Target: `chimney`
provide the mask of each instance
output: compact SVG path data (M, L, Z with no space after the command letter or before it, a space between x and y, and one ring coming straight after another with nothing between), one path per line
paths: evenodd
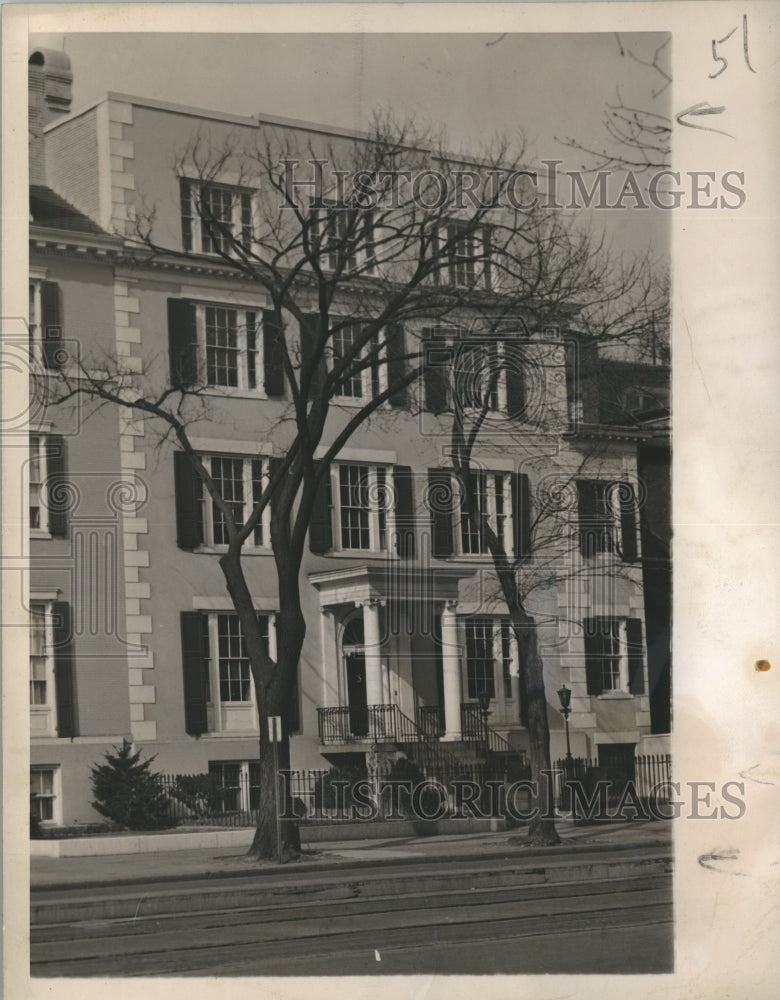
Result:
M28 61L29 133L29 160L30 184L41 185L46 183L45 154L42 135L45 127L60 116L68 114L70 110L72 76L69 57L63 52L49 49L39 49L31 54Z

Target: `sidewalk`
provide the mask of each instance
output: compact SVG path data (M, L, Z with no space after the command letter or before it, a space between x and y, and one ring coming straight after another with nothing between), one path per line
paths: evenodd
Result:
M477 834L445 835L400 839L332 841L305 848L300 860L283 866L269 861L260 862L246 857L247 845L136 853L54 858L31 857L31 888L79 887L181 879L225 877L264 872L289 875L315 870L362 868L402 861L412 863L447 858L473 859L493 856L497 858L542 857L549 859L560 853L587 853L613 848L629 855L632 849L646 850L649 846L672 852L671 821L643 821L607 823L590 826L576 826L570 819L559 819L556 824L562 843L559 847L531 848L509 844L510 838L525 838L525 829Z

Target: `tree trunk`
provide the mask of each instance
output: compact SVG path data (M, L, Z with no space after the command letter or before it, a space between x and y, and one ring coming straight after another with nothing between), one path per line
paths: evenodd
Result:
M519 630L516 626L521 653L521 667L525 674L525 692L528 719L529 753L532 780L537 784L537 814L530 822L525 842L531 845L555 845L561 842L554 823L554 807L546 698L543 674L543 662L539 654L536 622L530 616Z
M282 720L282 738L277 744L277 763L280 770L289 768L290 758L289 739L292 695L299 658L305 635L305 623L301 610L296 585L291 589L288 573L284 582L280 579L280 611L277 617L277 663L270 661L263 646L256 611L243 572L239 555L228 552L220 560L227 587L240 621L254 682L258 711L260 737L259 742L260 794L257 828L248 856L263 859L278 859L275 786L279 775L274 765L273 746L269 739L267 717L280 716ZM284 862L299 856L300 840L296 820L287 818L281 821L281 857ZM288 781L277 786L286 799L278 804L282 816L291 817L293 813Z

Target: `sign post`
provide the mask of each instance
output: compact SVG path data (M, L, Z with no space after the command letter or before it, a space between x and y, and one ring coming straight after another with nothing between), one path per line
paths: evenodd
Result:
M278 863L282 864L282 851L281 822L278 783L278 753L277 744L281 739L281 716L269 716L267 718L269 730L269 737L273 750L273 779L277 848Z

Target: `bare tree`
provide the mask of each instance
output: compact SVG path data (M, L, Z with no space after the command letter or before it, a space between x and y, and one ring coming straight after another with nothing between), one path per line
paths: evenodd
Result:
M162 440L174 439L222 519L228 547L218 560L242 630L261 719L276 714L284 720L278 765L290 767L289 735L298 665L306 631L299 578L306 537L332 461L352 435L370 419L383 419L392 405L415 406L414 389L424 364L418 322L444 322L467 311L499 318L524 303L536 323L577 305L576 301L588 285L596 305L598 273L588 264L599 249L563 221L537 208L521 211L502 200L506 180L519 165L504 145L486 151L477 163L454 160L431 136L378 114L368 137L319 144L269 126L251 147L233 136L216 143L197 133L172 165L181 180L183 247L158 242L159 205L140 212L130 248L137 268L203 253L266 294L271 303L261 329L276 406L257 405L257 440L273 438L280 451L247 518L239 517L192 441L192 427L211 416L202 359L194 345L184 344L168 368L156 359L130 366L121 358L87 358L47 389L59 404L80 395L100 404L121 407L158 428ZM276 662L269 658L241 560L244 547L270 505L270 541L279 587ZM260 728L260 817L250 854L272 858L277 852L272 756L265 725ZM527 659L536 655L510 585L511 571L498 557ZM282 826L282 855L294 858L300 847L296 822L286 819ZM309 197L301 199L295 173L299 165L319 171ZM345 409L339 405L363 379L372 387L360 403ZM480 198L464 198L463 177L480 184Z

